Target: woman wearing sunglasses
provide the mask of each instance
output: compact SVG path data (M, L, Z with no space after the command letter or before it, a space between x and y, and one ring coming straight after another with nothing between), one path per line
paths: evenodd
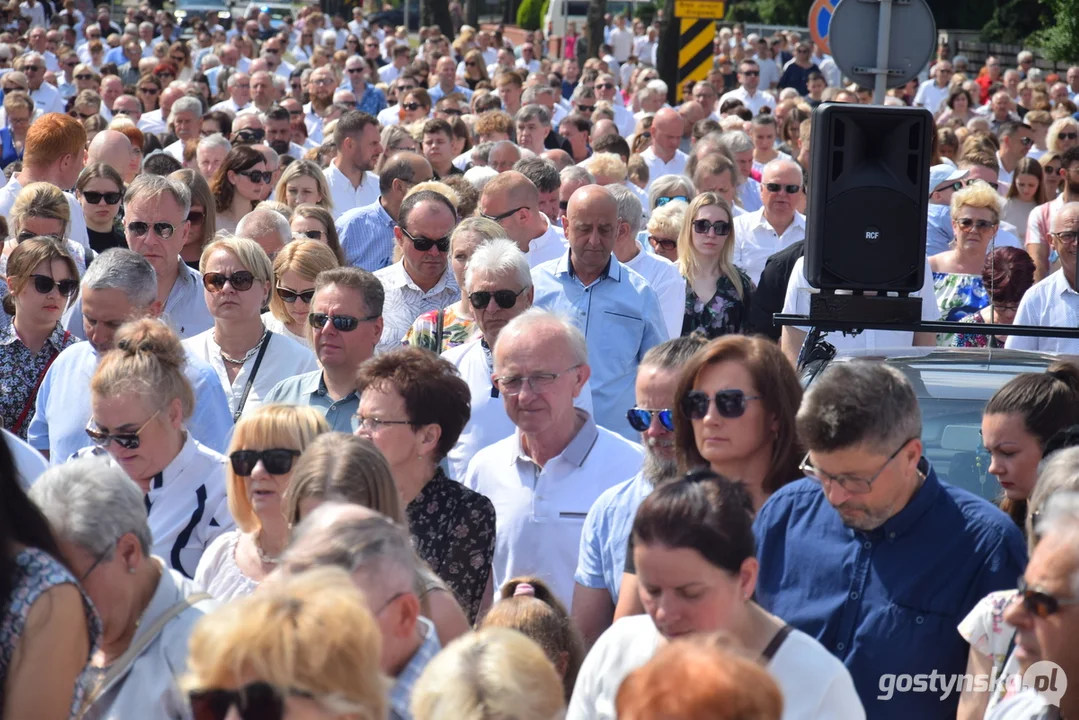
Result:
M333 211L332 197L322 169L316 164L307 160L299 160L289 164L282 174L276 187L274 199L285 204L294 209L301 204L311 204Z
M0 394L0 417L4 428L25 440L36 400L37 390L48 368L63 349L77 342L77 338L63 329L60 322L62 314L78 293L79 273L75 262L62 246L46 238L34 238L19 244L7 260L6 280L8 293L3 299L3 309L13 320L3 331L0 346L0 374L3 378L3 390Z
M951 202L952 227L955 239L950 248L929 258L929 264L932 271L936 298L941 320L957 321L989 305L989 297L982 281L982 272L987 254L992 246L999 224L1003 201L996 189L983 182L976 182L953 194ZM938 344L951 345L953 333L938 335Z
M451 268L461 293L461 300L441 310L432 310L419 316L409 330L404 339L406 344L427 349L439 354L468 341L474 329L473 310L465 289L465 274L471 256L480 245L490 240L506 237L505 230L497 223L482 217L467 217L452 231L449 257Z
M26 134L33 116L35 103L29 94L20 91L6 92L2 103L7 120L6 126L0 129L0 168L5 168L12 163L22 160Z
M864 719L866 715L848 670L816 640L763 609L753 598L759 570L752 524L752 500L745 486L704 468L658 488L643 501L635 517L630 538L632 558L640 579L639 597L646 613L617 620L597 641L582 664L566 720L614 719L616 693L627 675L649 661L659 647L679 637L719 632L729 634L743 650L767 669L784 695L783 720L829 718Z
M141 489L145 496L152 541L152 552L187 578L192 578L205 548L220 534L234 525L227 508L224 478L226 458L195 440L184 427L194 409L193 390L183 371L187 356L178 337L163 321L145 318L124 325L116 332L114 349L104 355L90 382L91 417L85 430L94 447L80 453L108 454Z
M191 633L187 675L183 680L193 720L382 720L387 717L387 685L380 669L381 644L379 622L343 568L323 567L279 579L254 594L223 606L201 619Z
M678 261L678 238L681 232L688 207L687 203L677 199L654 209L649 217L644 235L653 252L657 255L675 263Z
M124 189L123 180L117 171L110 166L99 162L87 166L81 173L75 186L76 195L84 214L91 248L98 253L113 247L127 247L126 238L122 227L117 220Z
M399 105L399 124L408 125L415 122L427 119L433 106L428 91L420 87L407 92Z
M289 526L285 513L285 500L295 465L299 457L315 438L329 429L323 416L311 407L287 405L267 405L244 417L237 423L232 437L225 477L229 508L238 528L217 537L202 556L194 577L195 581L217 599L223 602L251 594L276 567L289 538Z
M467 86L471 90L476 90L478 84L485 81L490 83L490 78L487 72L487 64L484 59L482 51L478 49L473 49L466 52L463 64L464 66L463 74L459 69L458 76Z
M191 55L191 51L187 43L180 41L174 41L169 48L169 56L170 62L174 65L178 72L177 80L185 81L190 81L195 72L192 64Z
M294 236L298 235L326 244L337 259L339 265L344 266L346 262L332 214L324 208L316 205L299 205L294 209L290 223Z
M235 146L231 150L209 184L214 196L217 215L217 229L234 234L239 221L261 201L265 185L271 182L272 174L268 170L264 155L250 146Z
M216 232L216 216L215 201L207 181L200 173L190 169L183 169L172 173L169 177L186 185L191 190L191 204L187 219L190 223L188 238L180 252L180 256L189 267L196 270L204 247L212 241Z
M470 390L452 364L418 348L402 348L376 355L361 366L355 387L360 396L356 435L371 440L387 459L394 476L417 553L454 592L471 623L475 621L491 577L491 564L494 552L495 509L489 499L448 478L440 465L459 437L470 416Z
M1029 656L1024 660L1014 653L1016 627L1008 622L1006 614L1019 608L1037 617L1046 618L1059 611L1059 605L1046 593L1029 590L1004 590L991 593L981 600L958 626L959 633L969 643L968 672L990 674L994 677L1005 678L1023 674L1031 661ZM1022 524L1027 536L1028 556L1032 556L1040 539L1036 526L1050 500L1058 494L1079 492L1079 447L1066 447L1048 456L1042 465L1033 489L1024 505L1027 512ZM963 690L957 715L959 720L982 720L1007 694L993 687L981 692Z
M697 191L688 177L676 175L665 175L654 180L649 191L649 207L651 211L663 206L672 201L679 200L688 204L696 197Z
M338 267L340 263L329 248L321 242L306 239L293 241L282 248L274 259L273 266L275 287L270 296L269 311L262 315L263 324L271 331L290 338L311 349L307 320L314 291L315 279L320 272Z
M215 370L226 394L235 421L259 406L266 395L281 380L317 369L317 363L311 350L285 335L273 332L264 325L260 309L268 302L274 279L273 269L267 254L256 242L244 238L232 237L214 241L204 249L200 265L206 303L214 322L213 328L185 341L188 351L209 363Z
M677 263L686 283L686 296L682 335L700 332L711 338L743 332L749 320L753 286L747 274L733 264L735 242L732 210L728 202L717 194L712 192L699 195L689 204L678 239Z

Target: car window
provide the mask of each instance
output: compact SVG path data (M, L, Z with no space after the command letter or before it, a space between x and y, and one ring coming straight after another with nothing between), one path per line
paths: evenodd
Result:
M924 448L924 455L930 462L940 480L961 488L990 501L995 501L1000 493L1000 488L995 478L988 474L989 456L982 443L980 433L982 412L988 398L975 399L959 398L921 397L919 401L923 424L922 437Z

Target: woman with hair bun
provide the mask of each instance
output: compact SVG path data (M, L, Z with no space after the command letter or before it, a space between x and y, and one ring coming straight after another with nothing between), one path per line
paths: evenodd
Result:
M764 610L753 599L759 571L753 531L753 504L745 486L703 469L655 489L642 503L635 518L630 540L645 614L619 619L599 638L582 665L566 720L614 720L617 691L627 675L650 660L664 643L684 636L726 631L773 675L784 697L783 720L824 717L857 720L866 716L848 670L817 641Z
M144 492L149 524L153 539L152 552L188 578L192 578L205 548L219 535L235 525L228 509L224 477L227 458L195 441L184 427L194 408L194 393L183 371L186 355L178 337L163 321L145 318L123 325L115 335L115 348L104 355L90 383L92 415L86 430L95 447L88 452L109 455Z
M534 641L542 648L562 679L566 702L570 699L584 656L584 643L566 608L542 580L534 577L518 577L510 580L502 586L499 601L490 608L482 623L481 628L503 627L519 631Z

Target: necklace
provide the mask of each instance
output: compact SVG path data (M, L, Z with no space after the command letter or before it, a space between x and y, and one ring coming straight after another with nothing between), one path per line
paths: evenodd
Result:
M279 556L270 556L265 553L260 545L261 529L254 538L254 542L257 553L262 564L278 565L281 561Z
M223 360L228 363L238 365L243 365L258 352L269 334L269 330L265 330L257 343L240 359L235 359L228 355L219 347L219 353ZM217 342L216 331L215 332L214 339L215 343Z

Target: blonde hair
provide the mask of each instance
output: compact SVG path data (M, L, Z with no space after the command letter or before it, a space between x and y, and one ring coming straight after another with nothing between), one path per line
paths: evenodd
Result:
M341 714L352 713L364 720L385 720L387 711L387 681L380 671L381 637L377 622L345 570L325 566L293 576L283 576L260 587L259 592L224 605L199 620L189 638L188 671L181 685L187 690L239 687L248 678L270 683L286 697L290 689L309 691L326 710Z
M1079 132L1079 122L1070 116L1066 116L1058 119L1051 124L1047 132L1046 142L1048 153L1061 153L1064 151L1058 145L1058 134L1067 128Z
M451 249L461 233L469 233L478 235L481 239L479 244L496 239L507 239L506 230L496 222L480 216L471 216L462 219L451 235Z
M736 240L732 209L726 200L715 192L706 192L696 196L689 205L684 217L677 241L678 258L677 262L681 275L691 281L701 268L693 241L692 223L700 209L710 206L719 206L727 215L727 219L730 225L730 232L724 242L719 261L719 272L730 280L739 298L744 298L745 289L740 272L733 264L733 256Z
M622 160L620 156L612 152L603 152L594 154L583 163L583 167L595 176L602 176L616 183L624 182L628 172L626 164Z
M676 200L653 209L646 227L648 233L653 234L658 233L668 237L672 236L677 237L681 232L688 206L684 201Z
M50 263L54 260L59 260L65 264L72 279L78 282L79 274L77 266L73 259L62 244L47 238L33 238L18 244L9 256L6 267L6 280L8 287L8 294L4 296L2 303L4 311L13 318L17 311L16 296L21 293L28 283L31 275L40 263ZM78 288L70 298L64 298L68 307L77 298Z
M995 188L984 182L976 182L954 193L951 200L950 209L952 217L956 218L959 211L962 207L981 208L988 209L994 214L995 223L999 221L1004 202L999 193Z
M413 689L411 711L416 720L486 720L490 718L513 718L517 720L555 720L562 717L565 705L562 699L561 685L554 668L540 647L519 632L502 628L486 628L457 638L430 661Z
M250 414L242 417L236 424L229 447L229 454L239 450L262 450L280 448L296 450L302 453L318 436L329 431L329 426L323 415L312 407L274 404L260 407ZM261 523L250 502L245 486L246 478L235 474L230 463L226 467L226 486L229 510L237 525L243 532L255 532L261 528Z
M313 284L316 277L320 272L338 267L339 261L329 246L321 242L305 238L288 243L279 251L273 262L274 283L280 282L280 278L287 272L295 272ZM269 308L274 317L285 324L293 322L284 302L274 289L270 292Z
M272 264L264 249L253 240L233 236L220 238L208 244L203 250L200 258L199 267L200 272L205 274L209 258L215 251L224 250L232 254L259 282L271 282L274 277Z
M70 222L70 207L61 190L51 183L45 182L35 182L27 185L20 190L17 195L9 216L13 236L17 236L21 229L25 218L34 217L45 219L59 220L63 222L62 237L66 237Z
M158 408L163 408L176 399L180 399L183 419L191 418L195 402L192 388L183 371L186 361L186 354L179 338L168 325L159 319L143 318L125 324L116 332L114 349L105 353L91 380L90 387L92 395L103 397L113 397L133 391Z
M274 199L287 205L287 184L298 177L308 177L315 180L320 197L320 201L315 204L328 210L333 210L332 197L323 170L315 163L308 160L297 160L287 166L281 176L275 190Z

